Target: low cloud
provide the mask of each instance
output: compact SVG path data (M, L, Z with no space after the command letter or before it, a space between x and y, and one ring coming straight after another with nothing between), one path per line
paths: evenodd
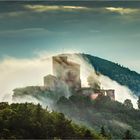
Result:
M87 80L88 77L92 75L93 76L95 81L99 81L97 82L100 83L101 88L106 89L114 89L115 91L115 99L120 102L123 103L125 99L130 99L132 102L134 106L134 108L137 108L137 103L138 97L134 95L130 89L128 87L121 85L115 81L106 76L101 74L98 76L95 71L92 65L87 61L80 55L69 55L69 59L75 62L80 64L81 66L81 74L80 76L82 81L82 85L83 87L87 87L89 86Z
M116 125L124 129L128 129L128 130L132 129L132 127L125 123L115 120L110 120L109 122L114 125Z
M28 59L19 59L8 57L1 61L0 62L0 74L1 72L0 83L1 87L0 88L0 101L5 101L12 102L12 91L13 89L27 86L42 86L43 84L43 78L45 75L52 74L52 61L51 56L53 55L49 55L43 54L36 58ZM124 102L125 99L131 99L133 104L136 109L137 105L137 97L133 95L131 91L127 87L123 86L112 80L108 77L103 75L97 75L93 67L80 55L68 55L69 60L73 61L80 64L81 66L81 72L80 77L81 75L82 85L83 87L87 87L88 85L87 79L90 75L94 76L95 80L99 81L101 83L101 87L105 89L115 89L115 97L117 101ZM27 101L32 100L29 97ZM37 100L35 100L36 104ZM33 101L34 103L34 98Z
M40 58L28 59L19 59L8 57L10 58L5 58L4 60L0 62L0 74L1 72L0 81L0 101L6 101L11 102L12 90L18 87L22 87L35 85L43 85L43 76L47 74L51 73L51 59L49 58L44 61Z

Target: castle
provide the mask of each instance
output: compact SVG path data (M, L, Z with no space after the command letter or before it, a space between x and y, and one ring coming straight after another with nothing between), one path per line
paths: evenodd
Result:
M69 89L71 89L76 90L81 88L80 71L80 65L72 62L68 61L66 56L56 56L52 58L53 64L53 74L55 75L48 75L44 77L44 86L47 87L47 88L52 90L53 89L57 86L58 82L64 82L68 85Z
M65 83L68 87L70 91L77 91L75 92L81 94L85 96L90 96L93 100L97 98L98 96L98 95L102 94L106 96L108 96L113 100L115 100L115 90L111 89L106 90L104 89L89 87L81 87L80 70L80 65L76 63L69 61L68 62L67 56L61 55L57 55L59 56L55 56L52 58L53 70L53 75L48 75L44 77L44 86L49 90L56 90L57 88L57 87L61 86L60 83Z

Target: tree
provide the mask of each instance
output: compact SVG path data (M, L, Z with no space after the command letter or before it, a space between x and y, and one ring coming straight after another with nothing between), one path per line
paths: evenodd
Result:
M124 102L124 104L126 107L131 109L132 107L133 109L133 105L130 99L126 99Z
M93 137L91 133L88 129L85 131L84 138L88 139L92 139L92 137Z
M0 102L0 110L5 109L7 106L8 108L8 103L6 102Z
M104 137L108 136L107 135L105 131L104 126L102 126L100 132L100 134Z
M138 109L140 109L140 97L139 95L137 103L138 105Z
M40 121L41 119L42 111L41 113L42 109L42 107L38 102L36 110L36 117L37 121Z
M55 112L54 111L50 112L47 110L42 108L41 104L36 105L29 103L22 103L20 104L16 103L14 104L8 105L1 104L0 115L0 139L52 139L56 138L57 139L74 139L78 138L85 139L97 139L101 138L97 133L85 127L77 125L70 120L66 118L65 118L64 114ZM29 112L29 114L28 115L25 113Z
M130 131L131 130L127 130L124 134L123 140L124 139L126 140L133 139L132 135Z

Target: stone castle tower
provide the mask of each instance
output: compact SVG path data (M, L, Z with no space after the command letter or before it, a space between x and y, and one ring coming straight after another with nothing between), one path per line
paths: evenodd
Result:
M61 56L57 56L53 57L53 74L59 79L65 81L65 82L69 87L73 89L77 89L81 88L80 72L80 65L76 63L68 61L67 58L67 56L65 56L59 55Z
M58 56L54 56L52 59L53 67L53 75L48 75L44 77L44 86L49 88L50 89L54 89L52 88L56 86L58 82L62 81L66 83L70 89L77 90L81 88L80 71L80 65L76 63L68 61L67 58L67 56L59 55Z

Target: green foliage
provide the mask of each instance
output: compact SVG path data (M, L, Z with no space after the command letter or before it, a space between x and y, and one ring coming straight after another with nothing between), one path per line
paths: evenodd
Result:
M124 135L123 139L126 140L134 139L130 131L131 130L127 130Z
M101 74L106 75L111 78L111 79L116 81L122 85L124 85L128 87L137 95L139 95L140 91L140 74L139 74L134 71L132 71L129 69L119 65L119 64L114 63L110 61L108 61L104 59L86 54L82 54L82 55L85 59L91 63L97 72L100 72Z
M9 105L8 103L0 103L0 139L67 139L79 139L77 138L83 139L87 138L96 139L101 139L103 138L96 133L86 128L87 127L80 126L74 123L73 124L71 120L65 118L64 114L55 112L54 111L50 112L46 109L43 109L41 105L40 104L36 105L35 105L31 103L25 103L19 104L17 103Z
M114 138L122 138L126 129L128 129L132 130L133 134L136 138L140 138L140 133L139 135L140 127L140 110L134 110L136 109L132 108L132 104L131 101L127 102L124 103L126 104L122 104L116 101L112 101L109 96L105 96L101 94L100 95L97 99L93 101L87 96L82 95L80 92L76 93L76 92L71 96L68 98L61 96L59 97L57 91L56 93L40 89L39 87L26 87L28 88L18 89L18 92L14 92L16 93L21 92L19 93L24 93L19 97L25 96L30 94L32 96L36 98L41 101L42 97L43 97L44 104L48 102L47 101L49 98L53 103L52 108L53 106L53 110L58 111L63 113L68 117L73 120L76 120L76 122L87 126L98 131L100 131L100 126L105 126L105 130L107 134L107 139ZM33 118L35 122L32 129L32 133L34 134L34 137L38 138L45 137L46 135L42 131L40 132L41 128L47 129L44 125L45 119L43 121L44 116L41 109L40 105L36 105L36 112L33 108L34 114ZM15 111L11 110L8 108L4 110L5 114L3 117L5 118L11 116L17 115L17 119L15 120L19 122L18 123L14 125L18 128L18 124L20 124L21 120L24 120L26 125L26 122L28 122L28 117L33 113L31 113L29 105L24 104L26 105L20 106L20 111L21 117L24 116L23 118L19 120L18 116ZM52 125L50 123L49 126L49 130L48 129L47 131L47 135L49 138L55 135L56 133L53 131L49 131L52 129L54 129ZM85 131L86 131L85 135L79 136L77 133L77 137L79 137L83 138L87 136L90 137L90 133L88 131L84 130ZM1 109L5 108L8 104L9 103L1 103L0 105L0 109ZM3 133L7 136L9 136L9 131L8 133L7 128L6 127ZM10 105L15 108L14 110L19 107L14 104ZM0 120L0 126L3 126L3 122L1 117ZM26 127L26 131L27 130L31 128L28 126L24 126L24 130ZM71 134L67 134L70 136L76 137L72 132ZM30 137L30 133L29 135L27 131L26 134L29 138ZM49 119L46 123L50 122L53 120ZM63 136L61 131L59 131L59 135L60 134ZM62 130L58 125L57 127L58 129ZM56 136L55 138L58 138L58 132ZM27 117L24 117L26 113ZM22 133L26 133L23 130ZM38 134L36 132L37 130ZM13 119L11 122L12 123ZM17 133L16 136L18 135ZM39 137L38 136L39 133Z
M130 99L126 99L124 102L124 104L126 107L131 109L132 107L133 109L133 105Z
M102 125L100 134L104 137L108 136L107 135L103 126Z
M140 133L139 135L140 129L140 119L139 121L140 115L140 111L133 108L129 108L127 107L123 104L116 101L111 100L110 97L101 95L95 100L94 101L87 97L82 95L73 95L68 99L64 97L63 97L59 99L56 106L57 106L57 110L58 110L74 120L75 120L80 123L84 124L99 131L100 130L100 126L105 126L105 135L102 129L102 136L106 136L109 140L112 136L112 138L116 138L118 139L123 137L124 133L127 129L133 130L133 134L136 138L140 138Z

